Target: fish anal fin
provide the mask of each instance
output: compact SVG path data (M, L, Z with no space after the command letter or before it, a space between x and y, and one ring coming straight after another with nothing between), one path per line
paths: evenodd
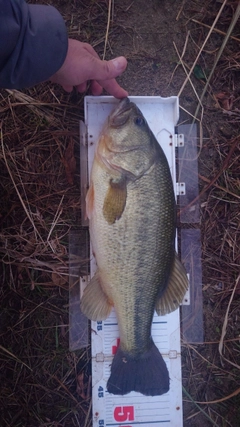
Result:
M83 314L87 316L90 320L98 321L106 319L109 315L112 309L112 305L106 294L104 292L101 285L100 281L99 272L97 271L85 289L80 303L80 307Z
M116 220L120 219L125 208L127 196L127 185L126 180L123 176L121 179L115 180L111 179L109 183L109 187L106 194L103 206L103 215L105 219L110 225L115 223Z
M181 303L189 285L187 275L185 270L177 254L175 254L175 258L173 264L172 270L166 287L162 294L160 294L155 306L156 311L158 315L164 315L173 311L177 309Z

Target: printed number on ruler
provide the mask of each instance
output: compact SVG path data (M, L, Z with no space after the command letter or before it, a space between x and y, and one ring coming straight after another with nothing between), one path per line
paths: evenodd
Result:
M97 321L97 330L100 331L102 330L102 321Z
M130 421L134 421L134 406L119 406L114 409L114 419L118 422Z
M99 386L98 389L98 396L99 398L103 398L104 396L104 390L102 386Z

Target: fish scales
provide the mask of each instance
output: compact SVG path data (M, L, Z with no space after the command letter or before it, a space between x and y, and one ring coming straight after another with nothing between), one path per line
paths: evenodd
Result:
M167 275L172 263L174 254L174 248L173 244L175 232L175 214L173 189L166 184L165 171L154 164L149 172L138 180L128 184L128 195L125 210L120 220L111 225L107 223L102 213L104 200L110 176L99 168L96 174L95 185L96 203L95 208L98 213L98 218L94 217L91 224L91 236L97 236L97 240L93 237L92 241L94 252L100 253L97 260L99 270L104 269L104 281L109 285L108 295L113 302L119 321L119 326L122 346L130 352L138 352L143 346L148 344L152 319L149 315L149 309L153 315L155 302L158 292L158 283L166 283ZM138 318L147 313L148 320L147 324ZM157 283L156 286L147 286L153 282ZM164 202L166 209L160 209ZM165 204L164 199L169 200ZM151 200L155 202L151 206ZM135 282L134 288L131 284Z
M164 311L162 301L170 307L168 311L176 308L186 289L186 277L183 269L175 289L175 263L181 271L175 255L175 201L172 181L166 157L136 105L124 99L110 116L101 136L96 152L91 174L91 183L87 199L87 209L90 222L90 233L93 250L96 258L98 270L95 276L87 287L82 300L82 311L94 320L105 319L114 305L119 325L120 345L112 365L111 374L108 384L108 390L115 394L125 394L132 390L148 395L164 394L169 388L169 376L164 360L151 339L151 325L155 307L158 312Z

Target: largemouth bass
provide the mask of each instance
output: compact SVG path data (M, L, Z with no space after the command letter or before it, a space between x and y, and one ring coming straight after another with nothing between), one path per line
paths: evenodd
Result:
M188 284L185 271L175 252L176 207L172 180L167 160L163 151L154 136L141 112L136 105L125 98L117 106L107 119L98 143L92 168L90 184L86 200L92 246L97 265L97 271L85 290L81 303L81 310L88 318L96 321L106 319L114 306L119 326L120 344L113 360L110 377L106 386L110 393L123 395L131 391L139 392L145 395L160 395L169 391L169 374L165 363L151 336L151 327L154 311L162 315L174 310L178 307L186 291Z

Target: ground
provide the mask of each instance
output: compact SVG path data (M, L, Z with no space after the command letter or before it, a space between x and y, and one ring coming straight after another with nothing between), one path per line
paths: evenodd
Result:
M239 208L240 190L240 29L238 20L214 70L214 62L233 18L237 12L238 1L195 0L188 2L184 0L116 0L112 2L105 0L78 1L54 0L47 2L58 8L66 21L70 36L92 44L101 56L103 55L110 2L112 6L106 59L122 54L128 58L128 69L119 79L130 95L180 95L180 124L191 123L203 90L202 105L195 119L198 127L198 166L200 221L187 227L201 229L201 246L204 343L192 343L182 339L183 396L184 404L184 427L203 426L236 427L240 425L240 343L240 311L239 306L240 284L239 270L240 220ZM74 92L70 96L57 86L45 83L28 90L13 93L5 90L0 91L0 122L2 129L0 156L1 191L0 234L1 269L0 354L0 425L4 427L69 426L91 427L91 380L90 349L73 352L68 351L68 277L69 231L81 229L81 214L79 168L79 119L83 118L83 96ZM86 269L86 260L80 259L80 271ZM222 358L219 352L219 342L223 343ZM190 81L186 81L186 72L191 71ZM211 26L213 30L207 42L206 38ZM217 22L213 22L223 6ZM210 83L206 82L213 69Z

